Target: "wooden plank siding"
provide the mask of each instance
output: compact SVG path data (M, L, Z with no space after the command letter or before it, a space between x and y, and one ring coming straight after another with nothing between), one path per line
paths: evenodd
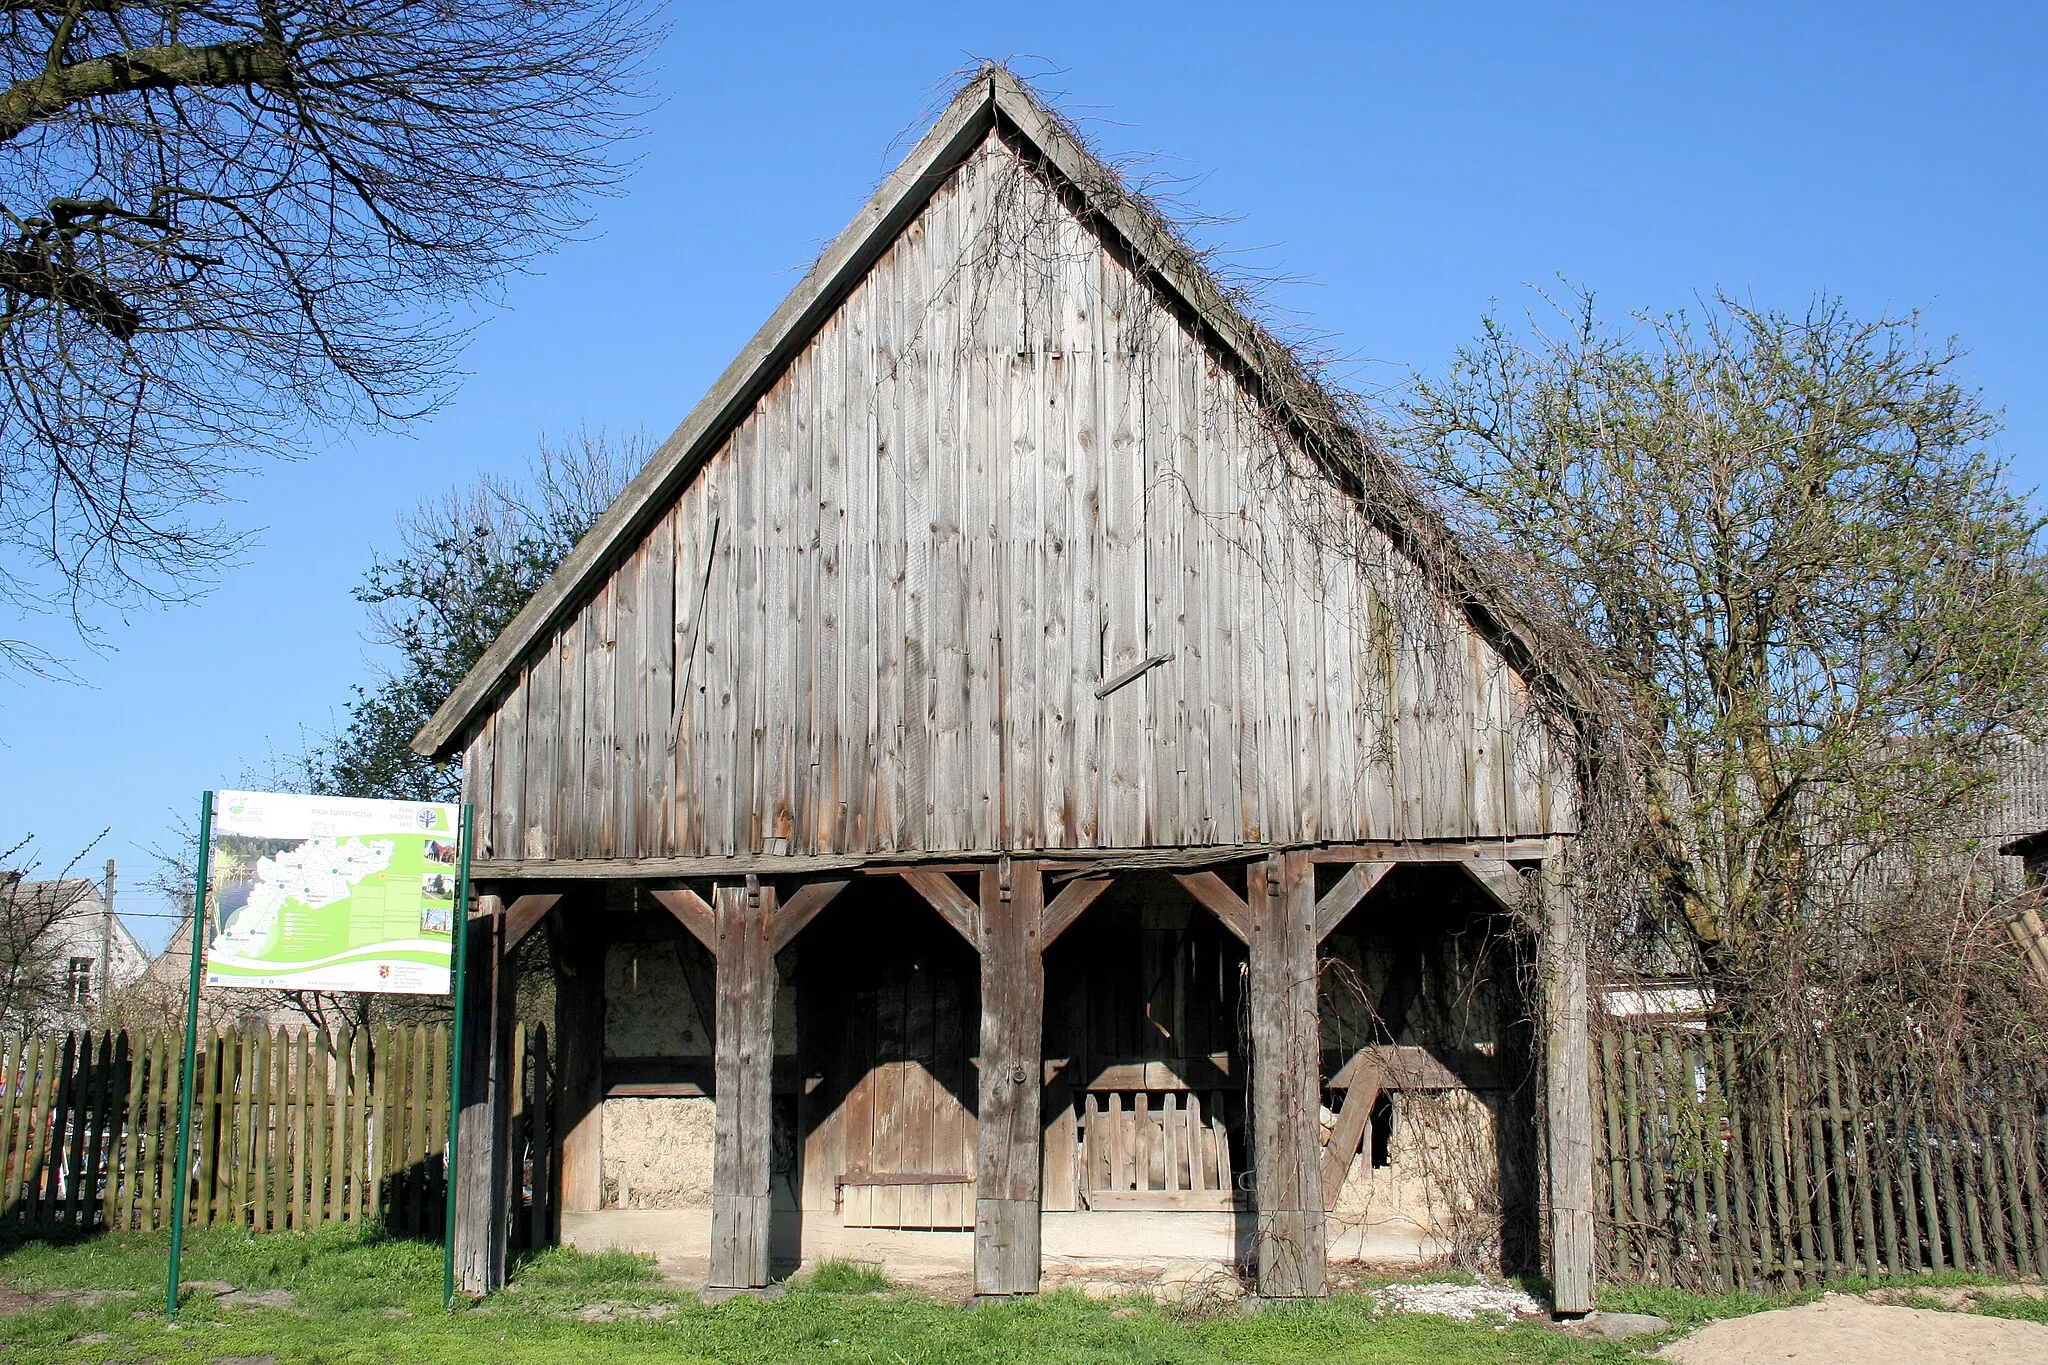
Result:
M904 229L661 517L530 655L467 740L466 765L485 857L569 858L1089 848L1543 835L1569 829L1568 763L1533 709L1525 681L1262 416L1229 364L1061 202L1039 173L992 132ZM1102 697L1103 681L1161 654L1172 658Z

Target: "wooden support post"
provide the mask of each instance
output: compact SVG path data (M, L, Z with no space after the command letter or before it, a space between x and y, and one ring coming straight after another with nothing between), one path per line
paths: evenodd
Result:
M1323 1292L1326 1264L1325 1218L1321 1158L1316 902L1313 864L1298 854L1279 854L1251 867L1248 878L1248 980L1252 1057L1251 1132L1257 1212L1256 1241L1258 1291L1267 1298L1316 1297Z
M720 886L713 892L716 942L715 1070L716 1105L709 1285L715 1288L760 1288L769 1285L772 1152L771 1068L773 1059L775 890L750 875L743 886Z
M463 1293L485 1294L501 1286L505 1279L509 1193L508 1176L509 1067L515 975L505 950L506 918L504 902L496 895L479 895L475 912L464 916L468 961L458 1166L448 1174L457 1184L455 1251L457 1284Z
M1586 1314L1593 1310L1594 1231L1592 1122L1588 1022L1587 946L1558 867L1549 864L1532 876L1533 900L1540 918L1545 1030L1546 1127L1550 1199L1551 1266L1554 1312L1561 1316Z
M992 1296L1037 1293L1040 1281L1042 1027L1044 975L1040 941L1044 881L1037 861L1005 861L981 873L978 904L981 992L977 1197L974 1254L976 1295Z
M559 1050L554 1129L560 1140L559 1177L560 1209L570 1212L597 1211L603 1206L602 1153L602 1062L605 1021L604 982L605 943L587 922L571 927L558 921L562 934L549 930L557 980L555 1044Z

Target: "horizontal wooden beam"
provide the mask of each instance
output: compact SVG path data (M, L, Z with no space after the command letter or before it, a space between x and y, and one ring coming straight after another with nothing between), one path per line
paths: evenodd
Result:
M772 946L778 952L789 944L806 925L851 883L848 879L810 881L795 891L775 909L772 927Z
M1396 865L1388 862L1360 862L1352 865L1332 888L1317 903L1315 915L1315 935L1318 943L1325 939L1358 905L1364 898Z
M1003 857L1003 851L949 850L925 854L897 851L880 854L750 854L632 859L479 859L472 864L472 881L636 881L668 879L804 876L835 872L898 876L905 869L974 871ZM1560 856L1566 835L1506 840L1377 841L1339 845L1255 844L1144 848L1009 850L1012 858L1045 857L1059 861L1045 865L1048 872L1070 876L1137 870L1189 870L1266 857L1277 852L1299 852L1313 862L1454 862L1476 857L1515 862L1541 862Z
M1204 1091L1215 1089L1241 1089L1245 1083L1242 1071L1228 1052L1205 1055L1147 1059L1087 1059L1085 1074L1068 1059L1051 1059L1046 1067L1048 1085L1056 1080L1076 1091L1145 1090Z
M1434 1091L1495 1089L1501 1085L1500 1059L1469 1050L1450 1051L1448 1062L1425 1047L1410 1045L1372 1045L1357 1049L1338 1066L1328 1069L1329 1053L1324 1058L1329 1077L1323 1084L1331 1090L1347 1090L1367 1075L1375 1077L1375 1083L1388 1090Z
M561 893L524 894L513 900L505 909L505 930L502 942L502 951L509 954L542 920L546 915L562 898Z
M949 876L940 872L924 870L906 870L902 874L904 881L920 894L978 953L981 948L978 903L967 896Z
M1317 847L1301 850L1311 863L1382 861L1394 863L1427 863L1460 862L1482 859L1504 862L1543 862L1562 856L1562 838L1555 836L1542 838L1507 840L1383 841Z
M651 888L648 894L666 909L715 957L717 950L717 938L713 908L696 892L687 888Z
M992 854L986 862L953 862L906 863L893 859L886 863L863 866L860 871L863 876L886 877L899 877L913 871L946 874L979 874L987 865L987 861L995 861L997 856Z
M1176 880L1201 904L1212 912L1227 930L1243 942L1249 943L1251 919L1250 911L1244 899L1240 897L1214 872L1203 871L1189 874L1176 874Z
M1071 881L1043 908L1039 946L1041 952L1048 948L1097 899L1113 886L1113 879L1106 877L1087 877Z
M716 1096L714 1059L708 1056L688 1057L634 1056L606 1058L602 1063L601 1080L606 1097L687 1098ZM803 1088L795 1057L776 1057L771 1068L771 1092L780 1095L798 1094Z

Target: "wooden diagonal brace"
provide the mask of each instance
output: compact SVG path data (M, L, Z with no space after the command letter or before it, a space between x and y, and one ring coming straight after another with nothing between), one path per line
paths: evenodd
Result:
M980 915L978 904L968 897L950 877L942 873L916 869L902 872L903 879L915 890L979 953L982 947L978 926Z
M1395 866L1389 862L1360 862L1353 865L1335 885L1317 902L1315 918L1315 933L1318 944L1328 936L1337 926Z
M1242 942L1250 943L1251 912L1245 901L1229 888L1216 873L1204 871L1187 874L1175 874L1175 878L1197 901L1214 914L1224 927Z
M1068 928L1072 925L1082 912L1112 886L1113 879L1106 877L1083 877L1071 881L1043 908L1039 946L1041 953Z
M1503 860L1487 859L1465 859L1459 863L1470 877L1494 899L1503 910L1516 917L1527 927L1535 926L1537 916L1528 896L1523 876L1514 866Z
M1331 1135L1322 1152L1322 1184L1325 1212L1337 1209L1345 1177L1365 1135L1372 1111L1382 1088L1382 1077L1375 1067L1364 1071L1349 1088Z
M714 913L711 906L697 893L687 888L649 889L649 895L666 909L715 957L717 953L717 938Z
M543 920L546 915L563 897L558 893L522 895L513 900L505 910L505 923L500 952L508 954Z
M796 890L775 911L772 924L772 948L778 952L789 944L806 925L851 883L848 879L808 882Z

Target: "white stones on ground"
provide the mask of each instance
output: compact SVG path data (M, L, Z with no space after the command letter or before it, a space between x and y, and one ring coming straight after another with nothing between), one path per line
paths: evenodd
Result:
M1518 1287L1510 1285L1478 1283L1422 1283L1386 1285L1373 1290L1371 1295L1385 1308L1392 1311L1435 1314L1465 1321L1485 1319L1506 1320L1546 1313L1546 1306Z

